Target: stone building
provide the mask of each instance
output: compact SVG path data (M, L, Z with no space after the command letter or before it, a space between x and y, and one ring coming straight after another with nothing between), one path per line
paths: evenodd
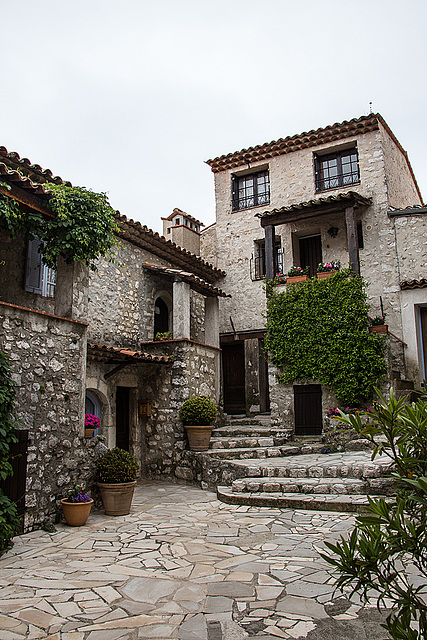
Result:
M147 228L117 213L118 244L114 263L100 258L97 270L89 274L88 268L58 260L56 271L45 267L38 249L39 241L22 236L12 237L3 231L0 235L0 349L9 355L17 393L17 416L20 421L21 458L27 460L9 483L9 490L19 499L27 530L51 518L71 482L86 483L93 479L94 461L103 446L96 437L85 438L84 412L98 415L101 423L99 434L104 436L108 447L119 446L129 450L138 458L142 474L165 474L177 478L192 479L191 461L185 460L185 435L178 415L181 404L189 395L200 394L219 400L219 358L218 297L225 295L216 285L223 272L195 255ZM0 146L0 187L2 194L19 202L22 212L35 211L50 217L49 196L43 185L47 182L62 183L61 179Z
M318 263L340 260L343 266L350 265L368 281L367 294L373 317L380 315L382 303L389 329L390 349L400 363L400 376L420 382L426 377L427 351L427 316L426 211L407 154L379 113L252 147L207 161L215 176L216 223L203 231L201 237L201 256L227 272L222 285L232 296L222 301L220 311L220 341L222 352L224 407L228 413L267 411L271 406L273 418L294 427L294 389L277 385L271 367L269 377L263 347L266 303L263 280L272 278L280 271L286 274L292 266L310 266L310 276L315 276ZM326 407L330 407L334 400L328 389L320 390Z

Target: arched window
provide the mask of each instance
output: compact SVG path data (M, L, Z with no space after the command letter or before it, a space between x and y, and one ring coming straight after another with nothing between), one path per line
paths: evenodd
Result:
M101 409L99 400L93 392L89 390L86 390L85 403L85 413L91 414L97 416L100 420L101 414ZM100 435L100 430L99 428L94 431L93 436Z
M159 297L155 300L154 315L154 339L158 333L165 333L169 331L169 310L167 305L163 298Z

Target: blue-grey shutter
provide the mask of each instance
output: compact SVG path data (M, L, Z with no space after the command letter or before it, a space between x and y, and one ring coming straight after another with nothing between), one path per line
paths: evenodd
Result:
M39 247L41 243L37 237L28 242L26 278L25 289L28 291L33 293L42 294L42 276L43 268L41 254L39 251Z

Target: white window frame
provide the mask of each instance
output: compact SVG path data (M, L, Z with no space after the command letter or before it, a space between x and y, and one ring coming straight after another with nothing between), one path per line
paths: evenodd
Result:
M39 238L35 237L28 242L27 253L25 290L29 292L41 295L45 297L54 298L55 294L56 278L56 270L44 264L42 260L42 256L39 250L41 242Z

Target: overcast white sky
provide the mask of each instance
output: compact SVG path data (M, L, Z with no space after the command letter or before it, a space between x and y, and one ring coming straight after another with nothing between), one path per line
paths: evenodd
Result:
M0 0L1 58L0 144L77 185L108 192L112 206L151 228L161 232L160 216L167 217L177 206L209 225L214 221L213 175L204 161L216 156L369 113L369 102L382 114L408 153L423 195L427 199L426 70L427 0L51 0Z

